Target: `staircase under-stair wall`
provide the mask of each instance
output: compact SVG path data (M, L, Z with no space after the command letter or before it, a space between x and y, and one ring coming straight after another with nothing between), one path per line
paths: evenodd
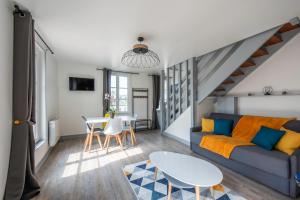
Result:
M208 97L223 97L235 86L274 54L278 50L283 46L300 31L300 22L298 18L294 18L289 22L273 28L253 36L237 42L198 57L193 57L166 69L161 73L162 81L161 95L165 98L161 98L161 105L162 113L161 117L162 131L176 136L177 135L188 134L181 138L185 140L189 138L189 130L186 130L186 133L176 133L175 127L186 126L183 124L188 124L188 126L194 126L196 123L196 116L197 106ZM182 114L187 115L186 110L191 116L188 121L184 121L181 116ZM179 124L174 125L175 122Z

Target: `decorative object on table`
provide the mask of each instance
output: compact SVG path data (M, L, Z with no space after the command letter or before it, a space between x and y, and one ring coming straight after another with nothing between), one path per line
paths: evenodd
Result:
M139 43L134 45L132 49L124 53L124 54L121 60L121 63L129 67L144 68L149 68L157 66L160 62L160 60L157 54L154 52L148 49L148 46L141 43L145 40L144 39L143 37L138 37L137 39Z
M267 86L263 88L263 94L266 95L272 95L273 91L273 88L271 86Z
M105 98L103 99L107 102L104 102L109 105L110 105L108 110L108 114L109 113L111 118L115 118L113 117L115 116L117 111L115 107L113 106L111 106L111 101L114 101L114 96L110 95L109 93L105 93Z
M114 118L116 114L117 113L116 108L111 106L109 109L109 113L111 118Z
M149 160L127 165L123 168L123 172L129 183L137 199L150 200L166 199L168 192L168 181L162 173L158 170L156 179L154 178L155 174L155 166ZM241 196L236 192L230 189L223 185L219 185L214 187L214 196L216 200L245 200L245 198ZM192 188L184 189L180 189L176 187L172 187L172 200L190 200L195 198L195 190ZM210 190L209 188L204 188L200 194L200 199L211 199Z
M282 90L282 95L287 95L288 93L285 89L283 92Z

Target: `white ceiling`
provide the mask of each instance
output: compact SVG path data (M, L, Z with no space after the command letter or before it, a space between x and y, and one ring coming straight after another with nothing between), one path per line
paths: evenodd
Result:
M260 32L285 22L296 16L300 16L300 0L294 0L215 0L17 0L31 11L36 21L36 27L45 38L60 59L72 60L77 62L111 68L126 69L120 62L123 53L131 48L136 41L137 36L141 35L145 37L145 43L158 54L161 60L160 69L177 63L193 56L198 56Z

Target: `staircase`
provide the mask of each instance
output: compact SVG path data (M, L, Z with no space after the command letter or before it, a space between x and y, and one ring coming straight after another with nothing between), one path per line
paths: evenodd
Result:
M167 68L166 73L162 73L165 87L161 94L166 98L161 102L162 108L162 130L164 130L172 124L187 108L191 106L192 114L192 125L195 124L195 106L200 103L209 96L213 96L218 97L226 95L230 90L268 59L278 50L283 46L300 31L299 18L294 18L289 22L227 46L201 56L192 58Z

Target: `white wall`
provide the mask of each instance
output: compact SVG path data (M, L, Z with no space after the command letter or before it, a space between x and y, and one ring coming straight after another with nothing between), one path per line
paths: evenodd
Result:
M53 119L58 119L59 117L58 104L58 70L57 61L55 55L52 55L48 50L46 53L46 72L45 70L46 76L45 75L46 81L46 115L47 127L46 132L44 135L44 139L45 139L41 145L39 145L35 152L35 165L37 166L47 153L49 151L48 130L48 122Z
M0 164L0 199L4 198L3 197L7 175L7 171L8 167L10 151L11 139L12 113L12 87L13 51L13 17L12 12L9 8L8 1L0 1L0 25L1 29L0 34L0 87L1 94L0 107L1 114L0 115Z
M274 55L233 89L229 93L229 95L235 95L259 92L262 92L263 87L268 86L272 86L275 92L280 92L284 90L291 91L296 91L300 92L300 58L299 54L300 50L300 34L299 34L290 41ZM264 96L260 97L242 97L238 98L238 109L240 114L253 114L271 116L292 116L300 118L300 96Z
M191 120L191 109L189 106L176 120L176 121L171 124L165 131L168 134L174 137L179 139L181 141L188 144L190 141L190 136Z
M82 134L86 132L85 125L81 117L82 115L87 116L101 116L103 115L102 111L103 107L102 101L103 91L103 74L101 70L96 70L97 66L91 65L87 65L65 61L60 61L58 65L59 99L60 132L62 136ZM143 72L138 75L128 75L129 79L129 112L131 113L131 87L140 88L149 88L149 116L151 119L152 105L152 78ZM69 91L69 87L68 80L69 76L74 76L91 78L95 78L95 91L90 92L86 91ZM141 104L134 108L138 109L144 109L144 105Z
M80 116L102 116L102 84L102 71L96 71L97 66L90 65L86 65L64 61L60 61L58 69L59 105L60 127L60 131L62 136L71 135L82 134L86 132L85 127L83 120ZM69 91L69 76L72 76L88 78L95 78L95 91Z

